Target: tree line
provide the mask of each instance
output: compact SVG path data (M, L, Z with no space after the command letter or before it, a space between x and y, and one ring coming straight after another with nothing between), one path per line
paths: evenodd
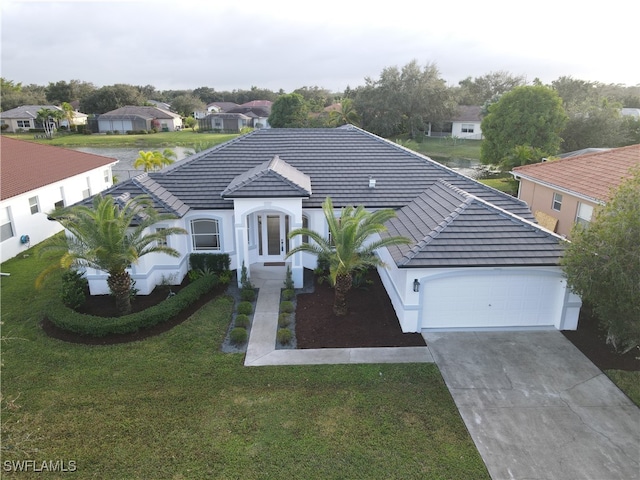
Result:
M463 79L456 85L448 85L434 63L421 64L414 60L401 67L385 67L377 78L365 77L363 85L336 93L317 86L305 86L288 93L282 90L274 91L253 86L248 90L216 91L213 87L204 86L193 89L160 91L151 85L141 86L118 84L100 87L80 80L51 82L47 85L25 85L1 78L2 110L26 104L74 104L82 113L99 114L127 105L145 105L151 100L168 103L174 111L186 117L197 111L204 111L207 104L214 102L230 102L241 104L254 100L269 100L274 102L270 124L275 127L321 127L352 123L386 138L406 136L419 142L432 128L451 120L460 104L482 106L484 143L483 162L510 165L526 163L540 154L548 156L589 147L617 147L640 142L640 120L620 115L621 107L640 108L640 85L632 86L586 81L564 76L546 85L536 79L529 85L524 77L501 71ZM529 100L515 101L507 94L515 92ZM334 104L338 106L328 112L324 109ZM545 131L547 139L538 139Z

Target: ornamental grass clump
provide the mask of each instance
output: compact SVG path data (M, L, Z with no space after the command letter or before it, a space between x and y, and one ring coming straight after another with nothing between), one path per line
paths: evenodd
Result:
M292 339L292 333L289 329L285 328L280 328L277 332L277 341L281 344L286 345L290 343Z
M295 291L292 289L287 289L283 290L281 295L283 300L292 300L295 296Z
M280 328L284 328L289 326L291 322L291 317L289 313L280 313L278 319L278 325Z
M236 309L238 314L243 314L248 315L252 313L253 313L253 306L251 302L245 301L243 301L238 304L237 309Z
M280 304L280 312L283 313L291 313L294 311L294 307L292 302L290 301L282 301Z
M250 320L247 314L238 314L235 319L235 326L238 327L244 328L246 329L250 324Z
M230 340L232 343L237 345L246 343L248 338L248 333L246 329L241 327L237 327L232 329L230 333Z

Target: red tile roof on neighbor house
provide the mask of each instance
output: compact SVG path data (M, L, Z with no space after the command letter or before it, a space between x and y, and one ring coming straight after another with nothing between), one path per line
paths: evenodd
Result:
M65 179L72 176L84 173L97 168L117 163L117 159L46 145L9 138L3 136L0 140L0 199L4 200Z
M629 170L634 167L640 167L640 144L597 152L514 168L512 172L516 178L520 178L562 189L602 202L608 199L611 189L617 187L623 179L629 176Z

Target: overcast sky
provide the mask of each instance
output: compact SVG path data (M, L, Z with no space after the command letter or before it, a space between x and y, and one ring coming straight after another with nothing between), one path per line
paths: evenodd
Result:
M3 0L0 9L2 25L1 75L6 79L27 84L46 85L50 82L75 79L94 83L97 87L119 83L154 86L159 90L211 87L218 91L258 87L289 92L304 86L318 86L335 92L365 84L365 77L378 78L384 67L402 66L415 59L421 65L436 63L442 77L452 86L468 76L475 77L500 70L548 83L564 75L584 80L631 85L640 84L637 43L640 3L636 0L610 0L604 3L569 0L504 1L490 0L412 0L380 1L328 0L311 1L297 0L237 0L49 1Z

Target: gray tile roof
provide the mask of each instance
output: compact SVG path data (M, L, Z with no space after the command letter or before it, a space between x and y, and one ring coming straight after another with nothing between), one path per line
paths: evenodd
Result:
M287 163L276 155L272 160L263 163L235 177L220 196L226 198L299 197L309 197L311 193L311 181L309 177Z
M33 119L37 118L37 112L42 109L45 109L63 111L60 107L53 105L24 105L0 113L0 118L11 119Z
M557 265L563 253L562 240L558 236L460 189L441 179L409 204L398 211L396 217L387 222L388 231L383 235L401 235L412 239L412 244L389 247L389 252L400 267L430 267L517 266L540 266Z
M125 106L105 113L99 116L102 117L130 117L135 116L147 119L170 119L181 118L179 114L174 113L157 107L145 106Z
M413 246L389 247L393 258L402 267L413 267L557 265L562 253L562 239L536 226L534 218L526 204L518 199L486 186L413 151L352 126L333 129L261 129L199 153L157 172L115 185L107 194L151 194L160 210L182 215L184 211L233 209L233 197L302 196L303 208L320 208L326 197L331 196L335 207L363 205L370 209L381 208L398 208L398 218L389 222L389 234L407 236L413 239ZM375 179L375 188L369 188L370 179Z

